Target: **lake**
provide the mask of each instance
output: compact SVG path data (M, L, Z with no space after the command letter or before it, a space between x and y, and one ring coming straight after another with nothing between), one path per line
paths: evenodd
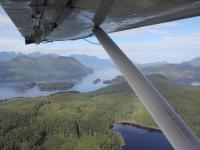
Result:
M173 150L169 143L166 139L161 132L144 129L129 125L121 124L115 124L112 130L115 132L120 133L125 143L123 147L124 150L162 150ZM120 75L119 71L115 69L109 69L107 70L99 70L94 72L94 73L82 78L80 82L79 82L73 87L69 90L66 91L72 91L89 92L108 86L102 83L105 80L110 80L117 76L118 75ZM40 91L38 87L36 85L34 88L26 90L20 90L15 87L20 84L21 86L22 82L13 82L11 83L0 83L0 99L5 99L17 97L32 97L47 96L56 93L61 92L63 91ZM101 80L99 83L95 84L92 82L98 78Z
M122 138L123 138L124 142L125 145L122 146L123 150L174 150L170 144L162 133L162 132L150 129L146 129L127 124L123 124L117 123L119 124L114 124L113 129L112 127L113 132L118 133L119 133Z
M53 94L57 92L59 91L40 91L38 87L36 85L34 88L26 90L19 90L19 89L15 87L24 83L18 82L15 82L11 83L0 83L0 99L7 99L17 97L32 97L47 96L51 94Z
M79 83L70 89L71 91L88 92L94 91L101 88L108 86L109 85L103 84L104 79L105 80L110 80L114 78L118 75L120 75L119 71L116 69L108 69L106 70L98 70L94 72L94 73L83 78L82 79ZM98 77L101 81L99 83L95 84L93 83Z
M94 72L94 73L82 78L75 86L68 90L64 90L67 91L72 91L87 92L91 92L104 87L108 85L103 84L103 81L112 79L116 76L120 74L118 70L114 69L108 69L106 70L98 70ZM20 90L15 87L18 85L20 85L24 83L22 82L16 82L4 83L0 82L0 99L7 99L17 97L35 97L46 96L60 92L63 92L63 90L51 91L40 91L38 87L36 85L34 88L26 90ZM102 80L99 83L95 84L92 82L98 78Z
M200 82L193 82L189 85L196 86L200 86Z

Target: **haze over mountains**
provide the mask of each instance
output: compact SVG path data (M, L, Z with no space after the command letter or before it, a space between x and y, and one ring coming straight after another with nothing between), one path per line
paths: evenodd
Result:
M176 64L169 63L164 61L163 62L159 62L144 64L137 64L138 67L146 74L150 74L157 73L165 75L165 76L171 80L176 81L181 83L185 83L200 82L200 57L197 57L189 61ZM85 65L94 69L99 69L114 68L115 66L110 60L104 59L100 59L96 57L89 56L83 55L70 55L78 60Z
M166 64L142 68L145 74L159 73L164 75L168 78L172 80L177 81L183 83L200 82L200 58L196 58L190 61L186 62L185 62L178 64Z
M10 61L12 59L18 56L24 55L22 53L8 52L0 52L0 62Z
M50 55L45 55L33 58L34 57L30 57L23 55L16 57L9 61L0 63L0 81L23 81L30 80L28 81L39 80L52 80L73 79L78 79L89 74L93 72L92 69L89 68L85 66L78 61L74 58L70 57L54 57Z
M36 52L27 54L12 52L0 52L0 62L3 62L12 60L12 59L17 57L20 56L24 56L24 55L29 57L36 58L40 56L47 55L49 55L55 57L60 57L58 55L49 53L50 54L43 54L39 52Z
M74 54L69 57L63 56L61 57L55 54L49 54L33 53L26 55L21 53L7 52L0 52L0 70L1 68L0 76L0 80L4 80L8 81L12 80L31 79L40 78L38 79L51 78L59 78L61 79L65 77L72 77L75 72L75 77L80 77L91 73L91 69L93 70L97 70L115 68L115 66L110 60L106 59L101 59L97 57L93 56L81 55ZM200 57L197 57L189 61L177 64L173 64L166 62L158 62L146 64L137 64L145 74L159 73L164 75L169 79L183 83L187 83L198 82L200 81ZM25 70L26 67L29 70ZM32 69L35 69L34 73ZM69 70L66 68L70 68Z
M104 69L106 69L110 68L115 67L111 60L107 59L101 59L95 56L91 56L83 55L74 54L70 56L75 58L83 64L95 70Z
M114 65L111 60L107 59L101 59L97 57L93 56L82 55L76 54L72 54L74 55L69 56L74 58L84 65L95 70L104 69L114 67ZM33 58L35 58L46 55L54 57L59 57L59 55L51 53L45 54L39 53L41 52L36 52L28 54L19 53L11 52L0 52L0 62L4 62L9 61L19 56L25 56L23 55Z

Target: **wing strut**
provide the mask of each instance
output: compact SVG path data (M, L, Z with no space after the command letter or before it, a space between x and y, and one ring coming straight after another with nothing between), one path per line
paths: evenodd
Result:
M98 26L101 25L103 23L111 9L114 4L115 0L101 0L99 8L98 8L93 20L93 21L97 27Z
M112 40L99 26L94 29L94 33L96 37L118 67L131 87L139 98L160 128L169 141L176 150L200 150L200 142L196 135L192 131L186 124L183 120L175 111L166 100L156 89L150 82L137 68L128 58L121 50Z

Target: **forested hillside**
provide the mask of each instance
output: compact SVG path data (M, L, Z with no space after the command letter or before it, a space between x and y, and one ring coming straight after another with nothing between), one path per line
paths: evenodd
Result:
M110 129L113 123L119 121L130 121L144 126L157 127L143 106L129 87L124 81L123 83L112 85L91 93L62 93L46 97L36 98L18 98L0 102L0 149L5 150L53 150L116 150L120 149L121 140L118 136L112 133ZM173 83L163 76L159 74L149 76L155 85L174 107L179 114L184 118L192 129L200 136L200 87L184 86Z
M200 81L200 65L199 67L197 62L196 66L190 63L195 61L188 61L190 62L185 62L178 64L166 64L155 66L146 67L142 68L142 69L145 74L158 73L162 74L169 78L170 79L183 83L187 83L198 82Z
M75 59L71 57L55 57L48 55L41 56L39 57L33 58L26 56L22 55L24 56L19 56L7 62L0 62L0 81L6 82L7 81L22 81L27 80L31 81L36 80L53 80L60 79L58 80L65 79L69 79L73 78L74 79L78 79L82 77L91 73L92 73L92 70L85 66Z

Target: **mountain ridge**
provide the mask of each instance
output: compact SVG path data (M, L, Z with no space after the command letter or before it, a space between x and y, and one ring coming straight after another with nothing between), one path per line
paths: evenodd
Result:
M24 55L14 58L7 62L0 62L0 71L1 69L0 76L0 81L13 81L34 80L51 80L55 79L59 80L66 79L78 79L93 72L92 69L89 68L85 66L81 63L75 59L70 57L54 57L49 55L47 56L42 56L35 58L29 57Z
M87 66L95 70L106 69L115 67L111 60L107 59L102 59L95 56L81 55L77 54L74 54L70 55L70 56L75 58L82 63Z

